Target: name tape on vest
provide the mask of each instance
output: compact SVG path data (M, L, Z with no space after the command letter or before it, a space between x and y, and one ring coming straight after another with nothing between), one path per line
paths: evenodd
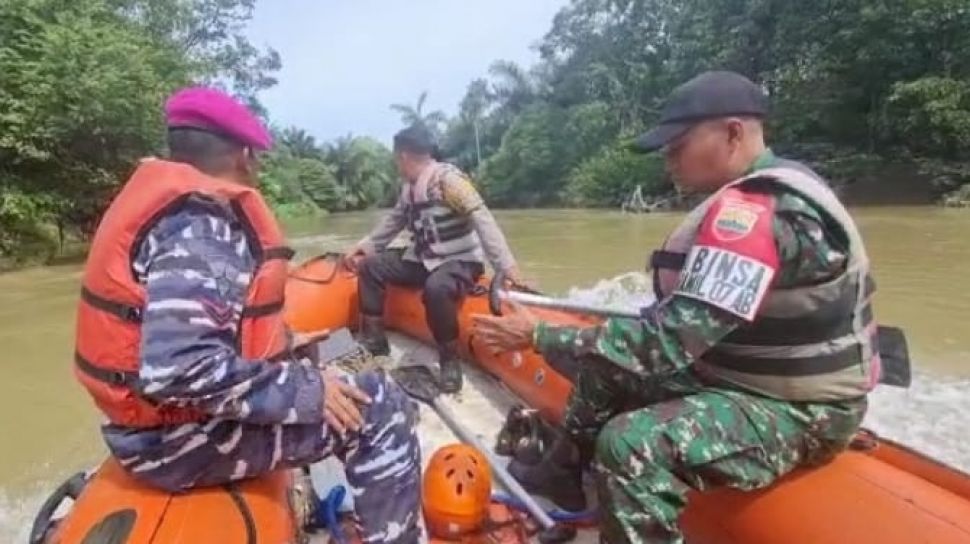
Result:
M774 268L753 258L726 249L703 245L695 245L690 252L684 267L679 284L674 293L696 299L715 306L749 321L753 321L758 309L768 290L775 272Z

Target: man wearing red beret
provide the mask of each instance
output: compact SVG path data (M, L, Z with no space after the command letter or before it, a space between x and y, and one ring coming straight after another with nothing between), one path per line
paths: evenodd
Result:
M254 477L279 468L303 466L335 453L344 461L356 508L359 537L365 542L413 543L418 541L420 455L415 430L416 407L383 372L345 377L319 370L294 356L293 341L281 317L289 251L277 222L256 188L259 152L270 149L271 137L257 118L233 98L213 89L189 88L174 94L166 105L170 159L142 162L101 220L85 270L77 323L75 373L108 420L101 431L115 459L134 477L171 491Z

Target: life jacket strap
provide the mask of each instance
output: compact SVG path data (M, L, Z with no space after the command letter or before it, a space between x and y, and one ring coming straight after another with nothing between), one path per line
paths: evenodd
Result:
M242 309L241 316L243 318L257 318L275 314L280 312L284 307L284 302L283 300L275 302L261 305L247 306Z
M137 372L128 371L112 370L101 368L85 358L81 354L76 352L75 355L75 363L78 369L88 376L111 386L133 388L139 377Z
M663 250L657 250L652 252L649 261L649 268L653 270L661 269L676 270L681 270L685 264L687 255L681 252L674 252Z
M292 248L284 246L277 247L271 247L266 249L263 253L263 261L274 260L280 260L289 261L295 256L295 252Z
M96 309L112 314L129 323L141 323L143 315L142 308L111 300L96 294L83 286L81 292L81 297L84 302Z

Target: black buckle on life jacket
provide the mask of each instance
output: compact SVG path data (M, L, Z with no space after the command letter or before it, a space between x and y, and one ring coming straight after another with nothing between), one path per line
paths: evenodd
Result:
M75 363L78 368L87 375L103 383L117 387L126 387L131 388L138 378L137 372L128 372L117 370L111 370L100 367L85 358L79 353L75 352Z
M136 324L142 322L143 314L142 308L107 299L96 294L85 287L82 287L81 294L82 300L91 306L99 310L112 314L125 321Z
M130 322L135 323L140 323L143 318L143 313L140 308L128 306L124 310L124 319Z

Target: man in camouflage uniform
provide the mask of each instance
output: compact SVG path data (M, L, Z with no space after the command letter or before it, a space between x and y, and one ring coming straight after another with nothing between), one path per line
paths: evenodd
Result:
M497 350L534 348L551 360L569 356L581 362L562 426L568 435L555 444L542 466L520 468L517 475L531 489L582 507L586 502L562 487L579 488L583 463L591 461L601 508L602 541L612 543L684 542L677 521L689 491L724 485L747 490L765 487L796 467L823 463L848 445L866 411L866 395L878 377L879 360L872 341L875 327L868 301L873 289L864 248L852 221L818 177L802 165L774 157L763 141L762 122L767 102L759 88L736 73L707 72L676 89L667 103L660 126L637 141L644 150L663 149L669 170L683 189L714 193L652 257L659 302L644 310L642 319L610 319L592 328L559 327L541 322L520 306L506 318L477 317L476 335Z
M440 387L446 394L459 392L462 382L459 358L458 306L463 296L472 289L483 272L483 263L487 259L497 272L504 272L512 282L520 281L518 268L501 230L483 200L466 175L452 165L435 160L436 147L433 136L426 128L416 125L403 130L394 136L395 159L403 181L401 194L396 204L371 233L350 251L352 265L358 268L360 277L359 296L361 315L361 342L374 354L386 354L389 348L384 331L383 319L386 284L421 288L429 328L438 346L440 367ZM386 250L387 245L405 228L412 234L412 244L404 251Z
M239 352L240 311L260 261L251 247L252 241L233 208L210 199L189 197L152 223L131 259L131 272L144 289L146 302L141 317L141 349L136 394L161 406L190 407L204 414L200 421L144 428L106 423L102 432L111 452L133 476L170 491L232 482L284 467L301 467L333 454L343 459L354 498L362 541L409 544L418 541L420 457L415 427L417 410L404 393L383 373L365 373L346 378L318 369L292 356L281 361L245 360ZM190 165L214 178L255 185L255 150L269 148L270 137L258 120L232 99L216 91L194 89L179 93L168 102L170 161Z

